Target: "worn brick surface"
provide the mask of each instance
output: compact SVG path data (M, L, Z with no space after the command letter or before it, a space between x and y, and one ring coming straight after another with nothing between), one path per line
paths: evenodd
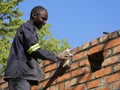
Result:
M115 73L111 75L105 77L104 79L106 83L109 83L120 80L120 72L116 72L118 73Z
M115 81L117 82L112 83L112 89L115 90L119 90L120 88L120 81Z
M118 54L118 55L110 57L106 59L104 59L104 63L103 61L102 66L106 66L114 64L118 62L120 62L120 54Z
M104 48L105 49L111 48L116 46L119 45L120 45L120 38L115 38L117 39L114 39L110 41L107 43L106 44Z
M103 83L103 79L97 79L92 81L91 81L87 83L87 89L93 88L99 86L101 86Z
M120 36L120 31L116 31L111 33L100 37L75 48L74 48L71 50L73 54L73 58L72 62L73 62L72 66L70 68L66 68L60 67L58 69L58 64L45 60L47 61L44 61L40 62L40 65L45 73L45 80L39 82L39 85L35 85L31 87L31 90L119 90L120 88ZM103 51L103 62L100 62L99 59L93 59L97 57L96 56L92 58L93 60L91 65L89 61L88 55L96 55L97 52L97 54L102 51ZM3 77L0 77L0 90L6 90L8 89L4 89L9 85L5 82L6 83L1 83L4 82ZM98 64L101 65L99 69L93 72L92 70L91 72L91 66L97 66ZM96 60L98 61L95 61Z
M96 78L103 77L104 76L112 73L112 67L110 66L105 68L104 68L95 72L94 74Z
M88 51L88 55L90 55L98 52L103 50L103 44L99 44L101 45L98 45L94 47L93 47Z

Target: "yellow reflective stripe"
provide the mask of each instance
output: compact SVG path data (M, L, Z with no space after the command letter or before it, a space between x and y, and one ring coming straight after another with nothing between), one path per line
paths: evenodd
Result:
M30 54L40 48L40 47L39 43L37 43L35 44L28 49L27 52Z

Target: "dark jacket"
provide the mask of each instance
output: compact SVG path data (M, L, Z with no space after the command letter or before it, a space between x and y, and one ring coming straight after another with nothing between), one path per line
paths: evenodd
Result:
M17 31L13 42L12 45L10 52L9 59L8 57L8 62L7 66L5 70L4 78L6 81L10 78L21 78L29 80L37 80L41 79L40 80L44 79L44 74L41 68L38 63L37 58L39 58L43 60L45 60L56 61L56 57L54 53L44 50L41 49L39 44L38 43L38 36L36 32L36 27L32 25L30 21L28 22L27 22L20 26L20 27Z

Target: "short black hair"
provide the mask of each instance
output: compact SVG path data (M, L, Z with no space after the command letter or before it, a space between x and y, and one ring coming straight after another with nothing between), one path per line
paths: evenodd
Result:
M33 18L32 14L34 13L35 14L39 14L41 12L39 11L45 10L47 13L47 11L44 7L40 6L36 6L31 10L30 19L34 19Z

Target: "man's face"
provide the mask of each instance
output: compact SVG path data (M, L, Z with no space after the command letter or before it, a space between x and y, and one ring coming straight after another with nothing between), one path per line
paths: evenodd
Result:
M34 19L34 24L37 28L41 29L43 25L45 25L48 18L48 13L44 10L42 10L39 14L38 13Z

